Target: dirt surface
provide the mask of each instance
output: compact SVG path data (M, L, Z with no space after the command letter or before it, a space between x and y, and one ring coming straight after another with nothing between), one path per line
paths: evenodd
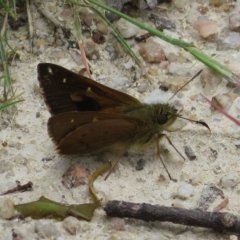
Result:
M105 182L102 176L97 179L94 185L99 195L103 200L103 204L109 200L121 200L142 203L158 204L165 206L175 206L191 209L197 208L203 190L212 184L222 190L229 203L223 210L240 216L239 200L240 182L239 143L239 127L221 114L210 109L210 105L198 96L201 92L210 99L217 94L229 104L228 112L239 119L240 113L240 95L223 97L225 93L234 93L235 89L226 87L227 81L222 79L220 83L215 82L213 74L208 78L213 81L213 86L204 87L199 76L172 99L183 107L183 116L193 119L202 119L210 126L211 132L201 126L185 121L185 126L179 131L167 134L177 148L185 157L184 146L190 146L196 156L192 162L188 158L184 161L174 152L165 139L161 139L161 147L169 149L170 153L165 159L168 169L178 182L170 181L157 156L155 145L143 151L129 152L127 156L123 156L116 169ZM17 105L17 109L1 113L1 124L0 139L1 143L6 142L8 146L0 148L0 193L13 188L17 179L23 184L29 181L33 182L33 191L2 196L0 200L11 200L18 204L34 201L43 196L62 203L69 204L90 202L88 186L84 185L74 188L68 189L62 185L62 176L70 165L79 164L93 173L102 163L95 157L62 157L55 152L55 147L47 133L47 121L50 116L38 86L37 75L37 64L41 62L51 62L77 72L84 65L76 50L69 50L66 46L67 40L62 40L60 34L56 33L54 25L41 14L33 4L32 9L34 36L32 53L29 45L27 24L16 31L9 31L9 43L18 49L19 58L11 62L11 73L15 80L13 84L18 93L23 93L24 102ZM175 80L178 89L182 84L182 80L188 80L201 69L206 69L203 65L175 46L177 58L164 68L160 63L146 63L139 55L139 44L131 38L127 40L134 51L142 60L143 66L139 68L127 54L121 55L116 49L116 40L108 32L105 43L89 48L96 51L89 63L95 80L101 83L127 93L142 101L151 102L167 101L173 93L171 89L167 92L158 88L162 84L168 86ZM79 221L74 224L79 227L75 236L64 229L64 222L48 219L35 220L29 219L21 220L17 219L11 220L0 219L0 239L139 239L238 239L229 233L221 233L207 229L158 222L152 223L127 219L122 222L107 217L102 209L97 209L91 222ZM220 7L210 6L207 1L186 1L185 6L180 9L173 5L160 5L156 8L135 13L139 19L153 25L146 16L152 13L161 14L175 22L176 29L166 30L166 34L192 42L204 52L239 73L240 54L236 45L226 42L226 37L237 33L229 30L229 16L233 7L226 11ZM201 38L197 31L193 29L193 22L204 17L217 22L218 34L206 39ZM54 1L50 4L57 17L63 17L64 6ZM210 204L207 210L211 211L224 199L217 197ZM147 162L141 172L136 170L137 161L143 159ZM205 15L201 14L197 7L202 4L209 10ZM92 41L86 33L83 38L84 44ZM183 197L182 188L186 189L188 196ZM41 231L42 227L49 228L49 232ZM117 52L119 56L110 59ZM13 238L13 231L19 237Z

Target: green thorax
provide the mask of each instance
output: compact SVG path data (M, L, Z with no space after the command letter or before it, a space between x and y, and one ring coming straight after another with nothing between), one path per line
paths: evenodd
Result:
M177 110L173 107L168 104L144 104L140 103L140 104L133 105L125 107L122 111L124 114L128 115L133 116L140 119L145 122L146 126L143 128L141 128L134 138L136 143L140 143L139 144L151 142L151 141L156 135L168 130L168 128L176 119L178 115Z

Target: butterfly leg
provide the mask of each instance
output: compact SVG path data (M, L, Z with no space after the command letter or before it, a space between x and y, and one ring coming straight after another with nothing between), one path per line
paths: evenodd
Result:
M130 144L128 144L124 146L121 150L121 151L114 152L114 156L117 156L117 160L112 164L111 168L108 173L104 179L104 180L108 180L107 179L113 171L119 162L122 156L126 153L130 146Z
M158 134L158 139L162 137L165 137L170 145L174 148L177 153L185 160L186 160L184 157L178 150L174 145L170 139L166 134Z
M175 179L173 179L166 166L161 156L160 151L159 144L159 140L162 134L161 135L157 135L156 139L157 151L158 156L164 168L168 175L169 179L175 181Z
M115 162L111 167L108 173L104 179L104 180L108 180L107 179L113 171L119 162L121 157L120 156L117 160L116 162L115 160Z
M173 144L169 137L165 134L158 134L156 138L157 142L156 141L157 147L157 153L163 165L163 166L165 169L170 179L171 180L176 181L176 180L172 178L162 158L160 154L159 141L160 138L165 137L170 145L174 148L177 153L185 160L184 156L181 154Z

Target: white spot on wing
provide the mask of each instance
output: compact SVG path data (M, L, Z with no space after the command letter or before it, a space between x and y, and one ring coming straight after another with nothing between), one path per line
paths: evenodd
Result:
M52 69L50 68L52 67L48 67L48 73L52 75L53 73Z

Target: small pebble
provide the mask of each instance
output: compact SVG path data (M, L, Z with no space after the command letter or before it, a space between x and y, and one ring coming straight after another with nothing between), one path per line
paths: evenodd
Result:
M217 34L218 33L217 28L217 22L210 20L199 20L193 23L195 24L193 26L195 30L197 30L201 37L206 38L210 37Z
M229 28L233 31L240 32L240 5L239 7L236 3L236 7L232 13L230 14L229 19Z
M176 6L175 7L180 9L185 7L187 5L187 1L189 0L172 0L172 5Z
M186 199L193 195L194 188L191 184L185 183L183 184L179 187L177 192L177 196L182 199Z
M190 146L184 146L185 153L190 161L192 161L196 159L196 155L195 154Z
M130 69L134 66L134 62L132 58L131 58L123 64L124 68L126 69Z
M86 56L90 58L92 61L92 59L94 60L99 58L100 56L100 54L96 43L95 43L91 40L87 40L89 41L86 41L84 46L85 48Z
M143 57L146 62L152 62L159 63L166 60L166 58L163 50L161 44L157 42L151 37L147 39L146 42L139 44L139 52L142 57Z
M51 222L49 223L44 224L40 221L36 221L35 224L35 232L39 234L38 235L42 238L51 239L55 239L61 235L59 231L56 226L52 223Z
M11 199L7 198L4 198L0 200L0 217L5 219L9 219L13 217L14 215L15 210L14 207L14 203Z
M108 53L110 57L110 60L113 61L117 59L118 55L118 54L115 48L111 45L107 45L104 50L106 50Z
M197 8L199 12L203 15L204 15L209 11L208 7L205 6L201 4L200 6L199 4Z
M15 122L18 127L23 127L27 125L28 125L28 123L29 119L22 115L18 115L17 117L16 115Z
M160 85L159 88L160 89L163 91L166 91L164 92L168 91L168 87L164 86L165 85Z
M39 118L41 116L40 112L36 112L36 118Z
M224 0L210 0L209 3L210 7L212 5L215 7L220 7L223 3L224 2L226 1Z
M101 21L97 23L97 27L96 25L98 31L105 35L108 33L109 29L109 27L103 22Z
M137 89L139 93L145 93L148 87L148 83L146 81L141 83L140 83L137 88Z
M73 188L81 185L85 185L89 180L90 172L88 169L85 169L79 165L71 165L65 173L64 173L62 182L65 187L69 189L69 188Z
M125 228L125 220L121 218L112 218L111 221L111 227L115 230L119 231L123 231Z
M229 238L229 240L238 240L239 239L238 236L234 235L230 235Z
M145 160L141 158L142 159L138 160L136 167L135 167L137 171L139 171L143 170L144 166L145 166L146 162Z
M238 110L240 110L240 99L238 99L235 105Z
M49 157L44 157L43 159L42 157L42 162L48 162L53 160L53 158Z
M139 26L138 28L137 26L133 24L128 21L127 21L122 18L121 19L117 21L116 26L121 34L123 38L127 39L135 36L135 34L136 36L139 30Z
M165 17L163 17L159 15L153 14L154 13L150 14L149 19L151 21L155 24L157 29L161 31L163 31L165 29L175 29L176 27L175 23L171 20Z
M76 234L78 230L79 228L80 230L81 225L78 219L74 217L70 216L66 218L65 218L62 224L63 224L64 229L70 233L72 235L76 235Z
M212 70L206 68L202 71L200 79L203 87L204 93L208 95L212 95L217 89L217 87L220 83L222 81L222 77L219 75L213 72Z
M220 185L224 188L230 188L234 187L239 183L240 179L239 173L237 172L233 172L229 173L224 176L220 179Z
M196 173L192 175L191 179L191 183L192 185L196 185L200 183L201 183L203 177L200 175L202 174Z

